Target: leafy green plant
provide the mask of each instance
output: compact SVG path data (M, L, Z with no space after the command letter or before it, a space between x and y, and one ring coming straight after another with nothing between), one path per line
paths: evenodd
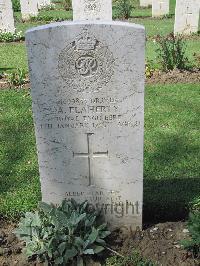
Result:
M30 20L31 22L44 21L50 22L55 20L55 18L51 15L41 14L43 15L39 14L38 16L34 16L30 17Z
M151 262L141 257L137 251L133 251L133 254L131 256L127 256L123 257L115 256L111 257L106 260L106 266L151 266L155 265Z
M199 211L200 213L200 196L198 197L197 197L192 201L191 201L189 205L191 206L189 206L191 210L192 211Z
M151 62L149 61L145 63L145 74L146 78L151 78L152 77L155 70L151 65Z
M24 36L23 36L21 31L20 31L16 33L6 32L1 32L0 30L0 42L13 42L20 41L25 39Z
M10 86L15 86L20 87L26 83L27 81L26 76L26 72L22 69L18 69L8 74L8 78Z
M196 212L191 212L189 216L188 224L188 228L190 235L191 238L188 240L182 240L181 243L185 249L189 250L190 251L194 254L194 257L198 257L200 254L200 211L194 211Z
M196 67L199 69L200 69L200 53L194 53L193 55L195 62Z
M39 14L38 16L34 16L30 18L31 23L32 22L36 22L41 21L41 22L43 21L47 22L56 21L62 21L66 19L58 17L51 16L53 15L43 14Z
M39 203L39 210L34 213L26 213L25 217L21 219L18 229L15 232L19 238L25 241L26 245L24 249L25 253L28 257L35 255L42 261L53 263L53 265L66 265L66 263L71 263L76 259L78 265L83 265L84 256L98 254L104 250L106 243L104 239L111 233L106 230L106 224L99 225L97 222L98 212L90 210L89 205L87 201L81 204L76 203L74 200L69 201L64 200L61 205L57 207L43 203Z
M21 11L20 0L12 0L12 5L14 12L18 12Z
M132 0L117 0L116 3L115 8L116 16L123 19L129 19L131 16L132 9L134 8L132 2Z
M184 70L189 68L189 64L188 66L189 61L186 55L186 44L182 36L176 36L172 33L168 35L163 37L161 36L157 36L157 40L158 46L157 51L158 57L164 71L167 71L175 69Z

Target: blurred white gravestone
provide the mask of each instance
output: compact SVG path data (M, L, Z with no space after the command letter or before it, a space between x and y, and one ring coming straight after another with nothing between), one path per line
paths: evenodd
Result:
M152 6L152 0L140 0L140 5L141 7L145 7Z
M112 20L112 0L72 0L73 18L74 21L81 20Z
M169 0L152 0L152 17L162 17L160 16L168 15L169 13Z
M40 9L47 6L51 5L51 0L38 0L38 9Z
M176 3L175 20L174 29L174 33L177 34L186 34L197 33L198 31L199 24L200 4L200 0L177 0Z
M143 141L144 119L144 101L145 31L143 26L127 23L107 21L79 21L56 23L31 29L26 33L31 83L31 89L40 174L42 198L45 202L59 203L64 199L74 199L79 202L86 200L96 208L101 210L111 230L122 226L134 229L138 226L142 227L143 175Z
M30 18L38 15L38 4L37 0L20 0L20 1L21 8L22 20L29 20Z
M11 0L0 0L0 32L9 32L13 33L15 32L14 19L13 13L12 4Z

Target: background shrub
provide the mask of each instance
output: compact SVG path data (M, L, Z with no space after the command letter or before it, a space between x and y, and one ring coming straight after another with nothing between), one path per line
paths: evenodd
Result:
M181 70L185 70L189 68L189 61L186 55L186 44L182 36L176 36L172 33L168 35L163 37L159 36L157 36L157 40L158 46L157 50L158 58L161 64L164 71L167 71L172 70L176 68Z
M190 240L185 240L181 241L181 242L185 249L186 249L192 252L195 258L199 258L200 254L200 211L193 211L195 212L191 212L189 217L188 224L188 228L190 235Z
M63 6L66 11L70 11L72 8L72 1L70 0L63 0Z
M19 12L21 10L20 1L21 0L12 0L12 3L14 12Z
M129 19L131 17L132 9L134 8L133 5L133 1L131 0L116 0L115 3L115 13L114 11L116 17L123 19Z
M25 39L25 38L22 33L21 31L16 33L6 32L0 32L0 42L12 42L21 41Z

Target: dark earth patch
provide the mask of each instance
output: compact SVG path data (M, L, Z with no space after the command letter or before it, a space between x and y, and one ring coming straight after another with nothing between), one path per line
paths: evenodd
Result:
M172 70L174 71L167 72L155 71L150 78L147 78L146 81L147 84L174 84L181 83L185 84L189 83L193 84L200 83L200 70L183 71L177 70Z
M172 266L195 266L199 265L200 261L194 259L192 253L185 251L179 241L189 237L185 222L179 222L169 222L155 225L148 227L142 231L136 230L138 231L126 234L126 230L123 231L124 235L120 232L113 233L109 241L109 247L112 249L125 256L131 255L133 250L134 249L138 250L143 257L150 260L156 264L154 265ZM12 233L16 225L11 223L7 223L3 221L0 221L0 265L5 266L22 266L35 265L39 266L44 264L34 261L27 261L22 253L23 243L18 240L13 233ZM100 264L96 262L87 264L91 266L100 265Z

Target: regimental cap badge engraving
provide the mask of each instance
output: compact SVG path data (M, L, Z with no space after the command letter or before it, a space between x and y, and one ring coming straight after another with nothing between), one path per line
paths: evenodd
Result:
M96 46L97 42L97 40L93 37L87 33L86 34L86 35L76 39L75 43L77 51L78 50L86 50L84 51L90 50L94 50Z
M93 92L101 90L110 80L114 72L114 60L113 55L106 45L101 42L92 34L88 30L84 30L80 35L75 38L75 40L68 44L61 52L59 56L58 65L58 69L61 76L70 88L72 88L78 92L86 91L89 92Z
M95 14L98 14L99 13L101 9L101 5L100 1L92 0L86 0L84 4L84 12L91 14L91 12Z

